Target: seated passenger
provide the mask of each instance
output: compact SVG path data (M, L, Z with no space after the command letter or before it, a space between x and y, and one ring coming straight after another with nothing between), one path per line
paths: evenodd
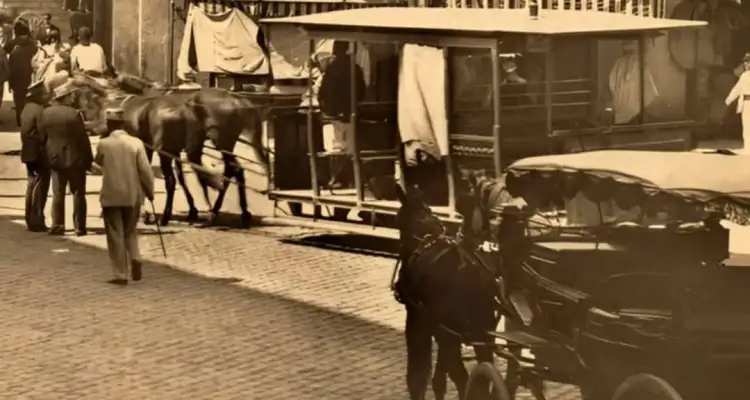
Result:
M628 41L623 46L623 53L616 61L609 75L609 87L611 94L611 108L614 113L614 124L620 124L634 123L638 121L641 113L641 81L640 77L641 65L641 59L636 42ZM643 100L643 107L645 111L659 95L652 75L647 64L644 69L646 73L643 82L644 93Z
M508 58L502 62L502 71L503 79L501 83L501 105L504 107L514 107L530 105L536 103L535 98L530 92L529 80L518 73L518 65L515 60Z

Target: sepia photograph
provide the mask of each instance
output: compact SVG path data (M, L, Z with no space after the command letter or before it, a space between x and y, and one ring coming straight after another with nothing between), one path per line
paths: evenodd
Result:
M739 0L0 0L0 400L747 400L750 377L750 4Z

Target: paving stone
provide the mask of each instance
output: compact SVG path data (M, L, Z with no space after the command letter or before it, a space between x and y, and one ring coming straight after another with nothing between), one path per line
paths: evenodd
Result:
M23 231L17 216L23 212L23 168L13 157L0 157L0 194L0 213L15 221L0 221L0 240L14 245L0 247L0 268L6 269L0 289L0 318L9 329L0 330L0 398L62 399L71 398L165 399L200 398L213 399L284 398L307 399L404 399L403 311L388 289L395 260L286 243L278 239L311 233L307 230L287 227L259 227L246 231L197 228L176 222L163 230L169 257L163 260L159 240L152 227L142 227L141 245L147 261L144 282L121 290L102 283L110 276L96 193L97 177L91 178L88 213L91 236L55 238ZM577 399L577 391L569 386L549 385L550 399Z

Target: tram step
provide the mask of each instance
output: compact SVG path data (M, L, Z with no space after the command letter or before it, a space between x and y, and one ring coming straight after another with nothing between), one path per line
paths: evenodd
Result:
M532 349L549 346L551 343L545 339L525 332L515 331L510 332L491 332L490 334L496 338L506 341L509 345L520 345L526 348Z
M399 157L397 151L393 150L363 150L359 152L359 156L360 160L387 160L391 159L395 160ZM316 158L322 158L334 156L352 156L347 153L332 151L330 152L326 151L314 153ZM308 157L312 155L309 152Z

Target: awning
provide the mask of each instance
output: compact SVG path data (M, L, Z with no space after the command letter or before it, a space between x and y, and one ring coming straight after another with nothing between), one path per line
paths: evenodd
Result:
M194 4L209 13L217 13L224 12L233 8L237 8L253 18L274 18L298 16L341 10L387 6L392 6L406 5L406 1L394 0L331 0L323 1L319 0L313 1L300 0L292 1L277 0L272 1L242 0L238 1L215 2L213 1L193 1Z

